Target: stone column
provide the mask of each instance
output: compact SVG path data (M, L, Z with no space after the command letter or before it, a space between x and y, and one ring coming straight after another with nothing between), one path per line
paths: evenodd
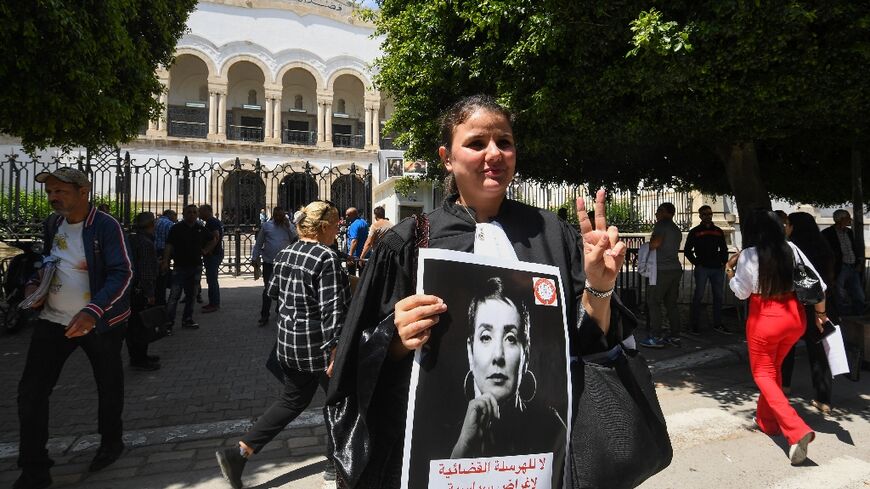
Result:
M158 122L157 120L149 119L148 124L148 129L146 133L146 135L150 136L154 136L158 129ZM156 98L159 100L159 97Z
M372 127L372 113L370 108L366 106L365 111L365 131L364 148L369 149L372 144L372 138L373 134Z
M162 108L160 117L157 122L157 127L158 135L163 136L167 136L168 120L168 94L164 92L160 97L160 101L163 106Z
M218 130L217 133L217 140L222 141L226 141L226 99L227 95L226 92L218 92L216 95L218 100L217 123Z
M325 117L324 103L318 100L317 103L317 125L316 129L317 133L317 141L318 145L324 141L325 135L325 127L324 123Z
M317 92L318 114L318 139L317 147L333 148L332 133L332 110L333 94L332 90L322 90Z
M372 107L371 111L372 117L372 150L380 150L380 137L381 135L380 130L379 111L379 107Z
M372 91L366 93L364 102L365 112L366 135L364 148L367 150L378 150L380 141L378 115L380 104L380 95L376 92Z
M209 139L213 139L214 136L217 132L217 104L216 93L213 91L209 93L209 103L208 110L209 108L208 127L208 135Z
M265 102L265 110L264 133L264 142L274 142L273 133L273 99L267 95Z
M273 119L273 137L276 143L279 144L282 142L282 98L279 96L274 99Z
M325 136L324 145L328 147L333 147L333 143L332 122L333 118L332 113L332 103L331 101L325 104L325 117L324 121L325 129Z

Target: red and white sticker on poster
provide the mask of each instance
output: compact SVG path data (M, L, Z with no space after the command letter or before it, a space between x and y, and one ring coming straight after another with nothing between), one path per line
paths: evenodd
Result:
M535 302L536 305L554 306L558 306L556 285L553 279L537 277L533 277L533 286Z

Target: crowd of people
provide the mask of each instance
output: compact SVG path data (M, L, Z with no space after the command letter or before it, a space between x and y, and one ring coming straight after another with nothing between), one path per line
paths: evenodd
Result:
M309 405L318 385L326 392L328 405L351 404L362 422L352 436L331 430L328 457L344 488L399 488L412 352L426 345L447 306L440 297L416 293L415 260L419 239L413 218L392 226L382 207L375 207L371 226L354 207L342 211L330 201L313 201L290 215L279 207L260 213L261 224L250 260L262 271L263 289L258 326L268 325L274 305L278 325L274 353L285 383L280 397L235 446L216 452L219 467L233 488L241 488L245 464ZM136 216L132 232L126 235L116 220L89 202L90 180L79 170L65 168L37 175L55 212L45 223L46 254L58 263L35 329L19 387L20 445L18 465L23 469L14 489L48 488L52 463L47 450L49 397L68 356L79 346L88 354L98 387L100 446L89 468L95 472L113 463L125 451L122 437L123 383L121 345L126 337L131 369L159 370L159 356L149 355L148 343L137 336L139 313L155 305L165 305L170 336L183 295L180 328L198 329L193 310L204 271L209 302L200 309L204 315L221 310L218 270L223 258L224 227L209 204L184 206L181 221L171 208L157 218L147 211ZM597 192L592 220L581 199L577 204L580 233L556 215L507 198L506 191L518 164L510 113L488 96L471 96L456 103L442 116L439 156L447 174L445 203L427 216L426 239L430 247L467 252L500 260L545 263L558 267L565 295L570 359L611 351L628 339L632 332L610 327L619 304L611 298L627 250L615 227L606 225L605 192ZM863 295L854 285L858 264L848 219L841 214L833 230L819 234L811 215L791 214L784 228L771 212L756 212L744 226L745 250L729 258L722 230L712 224L712 210L706 205L699 210L701 224L690 231L684 254L693 265L696 287L687 334L699 334L700 301L708 282L713 292L713 330L730 335L721 320L722 292L726 281L737 297L749 300L748 338L753 378L761 391L756 421L761 432L787 436L792 464L803 462L814 433L789 405L783 389L783 363L799 338L812 335L836 308L863 311ZM677 256L682 236L674 221L674 205L660 204L649 248L656 253L657 280L650 290L650 336L640 343L646 347L680 346L681 325L676 301L683 270ZM479 428L486 413L499 411L502 402L516 402L516 396L491 394L474 372L475 394L453 453L461 457L489 452ZM815 306L804 307L796 301L791 278L794 257L800 257L837 291ZM831 380L825 381L825 356L814 350L810 356L819 409L830 408ZM522 316L515 304L498 296L498 283L477 299L477 308L512 306L506 317ZM518 338L511 348L522 359L524 331L513 318L501 336ZM485 348L472 334L468 341L469 358L484 358ZM346 244L339 250L335 239L346 225ZM666 335L661 308L665 308L670 328ZM37 289L42 275L36 275L28 291ZM360 275L354 291L350 277ZM363 443L365 450L348 444Z

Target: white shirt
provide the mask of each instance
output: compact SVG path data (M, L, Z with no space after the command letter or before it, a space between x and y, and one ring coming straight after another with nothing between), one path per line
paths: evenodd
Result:
M476 223L474 250L474 254L499 258L504 258L513 261L518 261L515 250L506 235L501 225L494 221L490 223Z
M730 280L729 285L737 298L743 300L747 299L752 293L759 294L758 277L759 268L757 251L755 247L750 247L741 252L736 268L734 277ZM813 265L800 249L795 245L790 242L787 242L794 252L802 261L804 265L812 269L819 278L823 290L826 290L827 286Z
M87 265L82 237L82 233L84 222L70 224L63 220L56 233L52 245L51 256L58 258L55 272L47 294L45 306L40 314L40 318L66 326L71 322L73 317L89 303L91 296Z

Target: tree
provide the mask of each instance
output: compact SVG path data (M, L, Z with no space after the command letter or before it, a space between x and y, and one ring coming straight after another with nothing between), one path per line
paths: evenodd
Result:
M158 116L161 107L156 97L164 90L155 75L156 68L170 64L176 43L184 31L187 18L197 0L105 0L93 2L62 0L0 1L0 56L4 60L0 65L0 131L21 138L24 148L29 152L48 146L94 148L104 144L114 144L132 139L147 121Z
M494 94L514 111L521 173L541 180L581 182L633 188L639 181L686 184L707 192L734 194L741 209L770 205L769 195L815 203L843 202L849 198L849 147L867 145L870 120L870 85L860 79L870 70L870 10L865 2L835 1L817 9L809 2L679 1L661 3L660 10L647 10L650 3L631 0L576 2L560 0L493 0L474 2L438 0L384 0L374 14L385 55L377 61L379 88L394 95L395 112L386 129L401 133L400 141L410 143L409 157L433 160L437 137L436 115L461 95L478 92Z

